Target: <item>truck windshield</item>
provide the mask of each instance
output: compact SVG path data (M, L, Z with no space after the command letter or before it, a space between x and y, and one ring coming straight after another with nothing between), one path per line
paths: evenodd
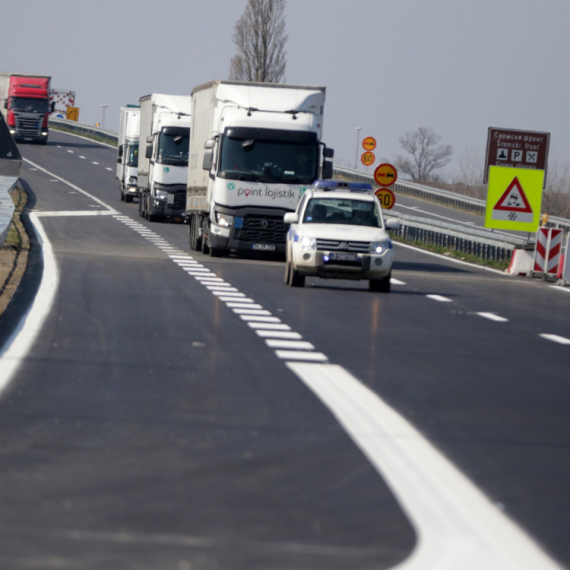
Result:
M311 184L318 176L318 147L316 136L307 137L310 133L298 133L298 140L288 132L284 140L267 140L263 138L250 138L246 136L237 137L232 134L223 136L221 151L221 158L219 176L225 178L253 181L297 184ZM242 129L246 131L255 129Z
M48 103L47 99L38 99L18 97L12 97L11 100L11 109L17 112L48 113Z
M183 133L178 131L183 129L168 129L160 133L158 152L158 163L166 165L188 167L189 145L190 132L189 129L185 129Z
M138 165L138 157L139 145L137 144L133 144L129 146L128 153L127 162L127 166L133 167L137 167Z

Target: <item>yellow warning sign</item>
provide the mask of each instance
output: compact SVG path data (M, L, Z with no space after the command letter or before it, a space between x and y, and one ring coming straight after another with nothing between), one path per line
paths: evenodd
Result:
M544 183L544 171L521 168L514 168L494 166L489 167L487 200L485 222L485 227L489 228L535 232L540 224L540 219L542 196L542 191Z
M79 108L75 107L67 107L66 112L66 119L69 120L78 121L79 112Z

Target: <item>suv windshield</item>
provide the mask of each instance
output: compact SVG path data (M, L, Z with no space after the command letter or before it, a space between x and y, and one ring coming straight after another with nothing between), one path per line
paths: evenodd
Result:
M16 97L11 98L11 109L14 111L19 112L48 113L48 104L47 99L39 99Z
M316 223L358 225L374 227L382 227L380 218L377 207L375 202L366 200L333 198L312 198L309 202L305 210L303 221L305 223Z
M188 129L188 132L183 134L165 132L161 132L159 140L158 155L158 162L161 164L175 166L188 166L189 142L190 133Z
M305 184L312 184L318 176L317 170L318 166L317 159L318 148L316 140L308 142L283 142L274 140L250 139L236 138L224 136L222 145L220 169L219 175L224 178L234 178L240 180Z

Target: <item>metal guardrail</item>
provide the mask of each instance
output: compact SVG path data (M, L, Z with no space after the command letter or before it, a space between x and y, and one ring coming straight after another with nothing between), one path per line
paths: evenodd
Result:
M118 133L110 130L83 124L72 121L61 119L56 119L50 118L49 123L50 127L58 128L71 131L72 132L85 135L89 135L99 137L109 144L118 145Z
M398 180L391 188L397 193L419 198L432 202L439 203L445 206L459 208L466 211L484 215L486 208L486 202L480 199L466 196L449 191L430 187L409 181L402 181ZM333 173L338 176L343 176L358 181L375 184L373 176L346 167L334 166ZM570 232L570 220L563 218L551 216L546 226L563 229L566 233Z

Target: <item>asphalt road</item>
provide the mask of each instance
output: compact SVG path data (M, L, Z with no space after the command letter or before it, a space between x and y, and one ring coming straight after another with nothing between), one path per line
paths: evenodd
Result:
M20 146L25 161L22 177L54 253L60 281L43 328L0 399L0 568L154 569L392 568L418 549L419 522L371 451L338 422L340 408L322 405L323 397L302 381L293 364L310 360L320 366L338 365L394 409L481 489L493 507L513 520L564 567L570 565L568 534L570 459L569 377L570 345L570 293L535 280L511 278L397 245L392 294L369 294L366 283L309 279L304 290L284 286L282 261L230 257L217 260L189 251L186 225L146 222L138 217L137 204L120 203L113 149L53 131L47 146ZM0 339L6 339L32 298L42 273L41 250L36 237L31 267L16 301L0 325ZM281 340L256 324L289 334ZM311 344L278 346L284 340Z

